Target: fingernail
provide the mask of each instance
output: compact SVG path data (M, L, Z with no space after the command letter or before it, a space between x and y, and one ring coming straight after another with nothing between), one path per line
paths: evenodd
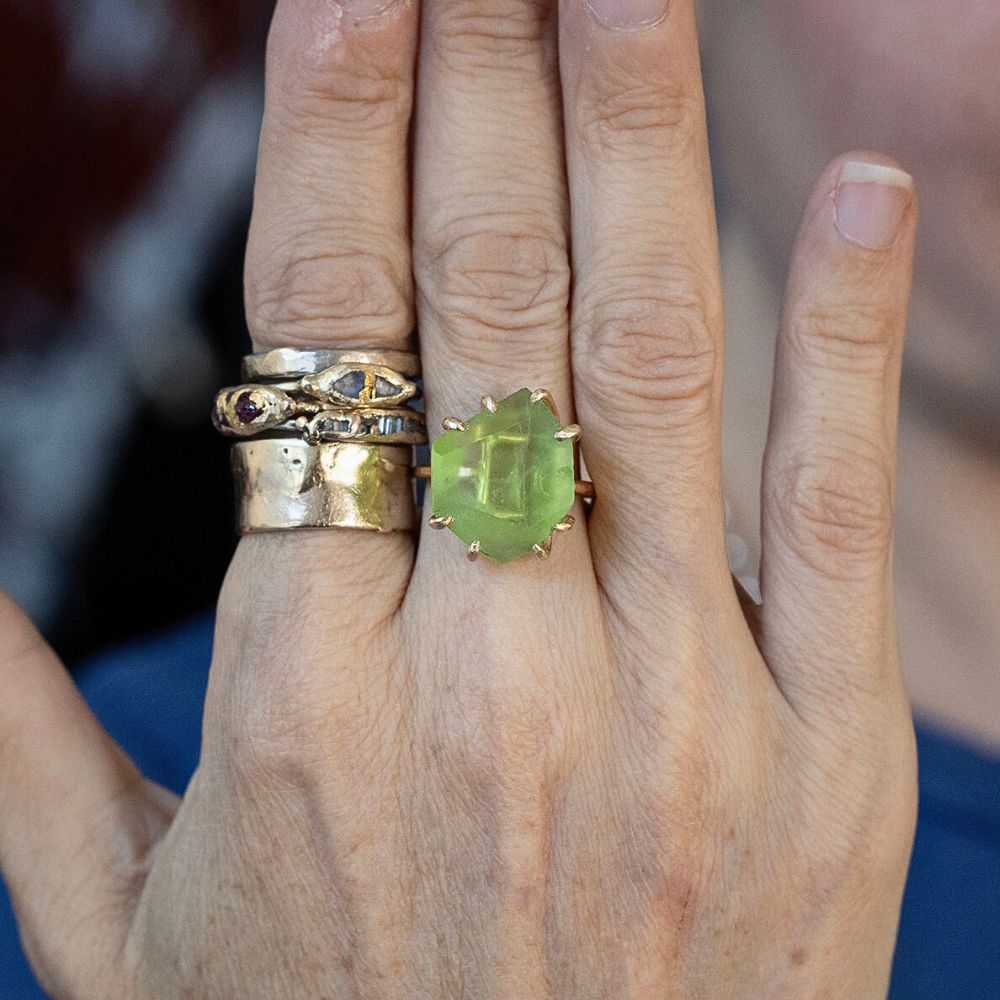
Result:
M669 0L585 0L585 4L598 21L606 27L617 30L635 31L651 27L661 22L668 13Z
M870 250L885 250L894 244L913 186L912 178L902 170L885 165L861 161L849 161L843 165L837 186L835 202L836 224L841 235L850 242Z

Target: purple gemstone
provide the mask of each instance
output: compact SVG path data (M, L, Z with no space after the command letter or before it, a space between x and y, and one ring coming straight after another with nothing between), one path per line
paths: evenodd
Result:
M249 424L260 415L263 411L255 402L250 392L245 392L240 395L235 404L234 409L236 414L241 422L245 424Z

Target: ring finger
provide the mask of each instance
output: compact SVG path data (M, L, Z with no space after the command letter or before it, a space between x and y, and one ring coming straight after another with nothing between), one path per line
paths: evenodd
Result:
M720 413L722 322L716 235L693 0L561 0L561 48L567 156L572 197L574 288L573 316L574 380L585 455L599 495L590 527L595 566L609 601L626 615L669 616L680 594L721 593L720 580L731 593L725 555L720 466ZM670 636L670 628L649 629Z

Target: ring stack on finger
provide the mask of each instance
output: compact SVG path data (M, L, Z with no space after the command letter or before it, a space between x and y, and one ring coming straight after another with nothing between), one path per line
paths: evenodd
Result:
M419 356L401 351L279 349L246 357L242 366L245 383L219 391L213 413L213 424L223 434L237 439L232 454L240 533L301 528L346 527L381 531L412 530L416 522L412 480L412 446L428 442L424 414L406 404L418 396Z

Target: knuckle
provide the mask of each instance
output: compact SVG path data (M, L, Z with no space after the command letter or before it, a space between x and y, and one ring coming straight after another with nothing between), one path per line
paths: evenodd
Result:
M838 304L834 306L812 304L801 309L791 317L790 336L793 347L805 364L837 372L846 372L883 377L893 356L898 339L898 317L895 310L887 306Z
M401 337L408 333L411 312L407 287L389 260L381 253L321 250L312 251L304 246L282 253L280 261L257 262L247 270L246 291L247 321L254 341L267 344L325 344L343 334L380 332L389 337Z
M606 79L585 93L574 111L578 130L584 138L586 147L602 150L626 146L634 149L636 153L652 157L662 157L665 147L676 151L684 146L686 137L693 137L697 132L699 117L697 97L688 86L677 81L658 79L652 75L639 76L619 70L610 73Z
M403 60L393 57L387 47L392 38L385 38L386 45L380 45L376 35L362 39L353 36L345 38L341 32L330 32L328 40L305 46L297 39L293 48L287 31L276 24L268 44L267 69L269 111L279 116L285 128L302 131L315 139L316 130L328 126L338 131L342 129L373 129L399 125L407 113L410 100L410 83L402 68Z
M476 226L429 240L416 275L421 296L441 323L455 350L480 357L484 348L509 347L511 339L520 336L519 348L550 353L564 346L534 335L540 328L552 328L565 323L570 281L568 258L562 242L548 234L523 232L512 234Z
M485 5L479 0L452 0L441 12L431 36L431 43L444 63L454 70L467 73L488 67L493 71L509 67L512 61L521 62L526 59L538 61L541 52L539 46L547 36L556 7L541 0L495 0Z
M602 304L594 313L586 336L577 340L582 356L577 359L578 369L587 373L583 391L593 396L597 406L602 399L628 397L647 407L627 408L631 419L641 420L644 411L650 420L685 423L709 413L715 396L720 360L719 344L699 300L680 292L665 298L619 298Z
M771 480L771 504L777 516L780 530L798 557L829 576L848 579L856 577L868 567L878 568L878 558L888 549L893 521L892 480L888 463L881 457L860 454L857 450L829 450L795 458Z

